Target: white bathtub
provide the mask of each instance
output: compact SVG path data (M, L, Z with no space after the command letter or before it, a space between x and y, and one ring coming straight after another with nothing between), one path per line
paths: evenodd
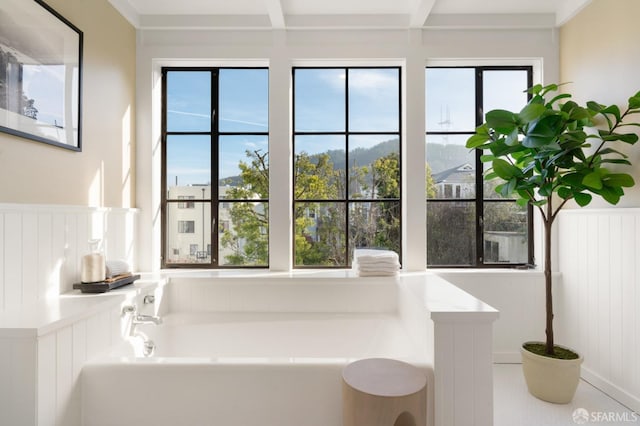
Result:
M367 287L345 288L351 296L342 295L342 304L354 298L350 306L359 306L355 312L288 312L280 305L285 312L225 311L195 311L170 312L163 316L163 325L140 325L135 328L153 342L156 348L152 356L144 357L142 353L142 339L134 338L114 348L109 355L100 357L86 364L82 372L83 426L118 426L122 425L185 426L214 425L239 426L341 426L342 420L341 374L345 365L357 359L373 357L387 357L411 362L432 377L424 352L412 339L396 310L397 300L372 303L368 313L365 304ZM396 297L395 282L368 288L370 294L392 291L391 296ZM170 306L178 307L176 290L168 292L173 297ZM191 293L200 285L182 284Z
M341 372L345 365L357 359L376 357L393 358L413 363L427 375L427 426L489 426L493 424L491 355L492 325L498 312L438 277L423 273L406 273L397 278L358 278L304 272L294 275L224 276L209 272L171 275L168 286L156 289L156 304L144 306L138 301L143 313L161 314L164 324L138 326L138 330L155 342L156 350L152 357L143 357L140 344L136 352L129 341L116 345L109 354L90 360L81 371L82 426L342 426Z

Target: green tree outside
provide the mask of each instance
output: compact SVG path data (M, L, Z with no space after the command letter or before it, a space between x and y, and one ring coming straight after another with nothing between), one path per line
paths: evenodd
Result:
M330 155L326 153L311 155L304 152L296 155L294 169L294 196L296 200L294 211L295 229L294 233L296 266L348 266L352 251L355 246L382 247L400 251L400 206L398 201L371 202L367 201L357 202L358 198L371 197L380 200L399 197L399 160L397 152L377 158L371 165L349 167L349 188L359 188L360 192L352 194L349 215L350 236L347 243L345 203L330 201L345 198L345 169L335 167ZM268 154L257 151L246 151L247 162L240 162L241 183L229 189L226 197L230 199L256 199L256 202L245 202L231 203L230 212L231 226L222 232L220 243L230 254L225 256L225 265L268 265L268 203L258 201L268 198Z

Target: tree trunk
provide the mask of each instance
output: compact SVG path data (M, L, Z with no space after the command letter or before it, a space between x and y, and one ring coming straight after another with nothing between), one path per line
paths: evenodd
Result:
M554 355L553 309L552 280L551 255L551 234L553 221L548 218L544 222L544 235L545 239L544 246L544 254L545 262L544 271L546 294L546 354L550 355Z

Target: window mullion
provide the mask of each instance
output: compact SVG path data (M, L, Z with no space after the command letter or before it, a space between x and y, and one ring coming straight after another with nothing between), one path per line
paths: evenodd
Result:
M211 118L211 174L210 209L211 219L210 235L211 245L211 263L212 267L219 267L219 262L218 256L220 252L219 245L219 234L217 231L219 224L219 187L218 183L220 179L219 154L219 95L219 69L211 69L211 105L212 109Z
M476 186L476 266L482 266L484 262L484 188L483 171L484 167L481 160L482 150L475 150ZM484 111L483 110L483 70L477 67L476 72L476 126L480 126L483 122Z
M349 183L350 179L349 158L349 142L350 136L349 129L350 131L349 114L349 77L350 71L347 67L345 70L345 121L344 125L345 133L345 175L344 177L345 181L344 185L345 191L344 197L345 201L344 203L345 215L345 242L344 265L349 265L348 252L349 254L350 228L350 192Z

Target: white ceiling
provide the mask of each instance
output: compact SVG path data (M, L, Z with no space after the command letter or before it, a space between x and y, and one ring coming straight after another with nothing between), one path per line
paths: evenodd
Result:
M211 22L207 26L214 28L271 28L280 29L340 27L423 28L438 26L510 27L527 26L560 26L592 0L109 0L117 10L138 28L168 28L202 26L203 22ZM188 23L193 17L193 24Z

